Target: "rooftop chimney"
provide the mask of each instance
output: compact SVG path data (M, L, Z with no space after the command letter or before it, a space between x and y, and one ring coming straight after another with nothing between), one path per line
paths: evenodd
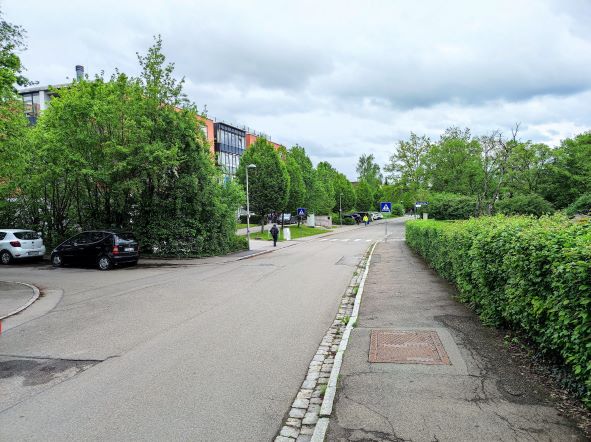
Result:
M76 77L78 81L79 81L83 80L84 76L84 67L81 65L76 65L75 67L76 73Z

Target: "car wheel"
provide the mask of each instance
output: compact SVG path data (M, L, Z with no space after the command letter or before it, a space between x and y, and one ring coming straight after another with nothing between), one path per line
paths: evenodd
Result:
M51 260L52 265L55 267L62 267L63 265L63 261L61 255L56 253L57 254L52 255Z
M103 271L110 270L112 266L112 263L108 256L104 255L99 258L98 262L98 266L101 271Z
M4 251L0 253L0 261L3 265L7 265L11 263L13 258L12 259L12 255L8 251Z

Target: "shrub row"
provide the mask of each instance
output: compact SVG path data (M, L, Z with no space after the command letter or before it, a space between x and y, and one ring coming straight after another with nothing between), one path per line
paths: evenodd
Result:
M416 220L406 223L406 237L408 245L422 255L435 270L457 286L461 300L472 305L486 324L507 326L524 334L547 356L558 357L581 384L581 395L587 406L591 408L591 223L587 221L577 223L558 215L538 219L522 216L508 217L499 216L449 222Z

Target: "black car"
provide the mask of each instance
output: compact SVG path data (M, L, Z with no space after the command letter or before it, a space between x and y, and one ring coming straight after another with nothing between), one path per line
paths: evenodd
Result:
M343 219L350 218L354 220L358 223L360 222L362 218L359 213L354 213L350 214L347 214L343 215Z
M139 257L139 244L132 233L126 232L118 232L106 230L100 230L96 231L87 231L70 238L62 243L54 249L51 255L52 266L59 267L65 264L90 265L97 266L101 270L108 270L117 265L126 263L132 265L137 264Z

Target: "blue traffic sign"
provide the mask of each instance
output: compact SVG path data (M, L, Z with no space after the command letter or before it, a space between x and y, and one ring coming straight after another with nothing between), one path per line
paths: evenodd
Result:
M383 212L391 213L391 209L392 203L390 202L381 202L380 205L380 211Z
M297 211L297 215L300 216L305 216L306 214L306 209L304 208L298 208Z

